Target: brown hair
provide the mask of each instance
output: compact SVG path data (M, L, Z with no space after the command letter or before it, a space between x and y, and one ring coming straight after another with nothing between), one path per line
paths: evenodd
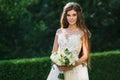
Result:
M77 3L74 2L71 2L67 3L64 7L63 12L61 17L61 21L60 21L61 23L61 27L64 28L68 28L69 24L67 20L67 12L71 10L75 10L77 13L77 22L76 23L78 28L79 28L83 31L85 40L85 44L87 47L88 52L88 56L87 63L90 68L90 40L89 39L90 33L88 29L85 24L82 14L82 10L81 6ZM80 54L81 56L78 57L80 58L82 56L83 52L81 49L82 53L81 51Z

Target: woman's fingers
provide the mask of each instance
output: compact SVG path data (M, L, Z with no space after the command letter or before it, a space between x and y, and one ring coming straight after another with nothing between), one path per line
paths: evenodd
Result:
M58 68L61 70L65 70L65 68L61 66Z
M58 66L59 69L63 71L71 70L73 67L69 67L63 66Z

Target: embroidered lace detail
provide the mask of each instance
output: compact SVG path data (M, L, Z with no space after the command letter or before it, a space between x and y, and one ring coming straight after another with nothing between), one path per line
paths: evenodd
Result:
M56 33L57 36L58 34L58 39L59 49L57 50L63 50L67 48L71 51L73 52L71 53L75 53L77 57L78 55L82 45L81 37L83 36L83 32L81 30L77 29L73 30L63 29L58 29Z

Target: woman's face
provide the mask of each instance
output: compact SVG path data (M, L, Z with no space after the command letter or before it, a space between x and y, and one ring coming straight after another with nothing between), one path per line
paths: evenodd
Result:
M67 12L67 20L70 26L71 25L75 25L77 21L77 12L75 10L71 10Z

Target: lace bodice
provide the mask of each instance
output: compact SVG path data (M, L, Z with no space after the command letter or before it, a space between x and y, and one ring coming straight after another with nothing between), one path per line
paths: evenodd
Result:
M67 48L71 51L73 51L71 52L76 54L76 56L78 56L81 49L82 43L81 37L83 36L83 32L79 29L72 30L64 29L58 29L56 33L56 34L58 37L58 43L59 47L58 50L63 50Z

